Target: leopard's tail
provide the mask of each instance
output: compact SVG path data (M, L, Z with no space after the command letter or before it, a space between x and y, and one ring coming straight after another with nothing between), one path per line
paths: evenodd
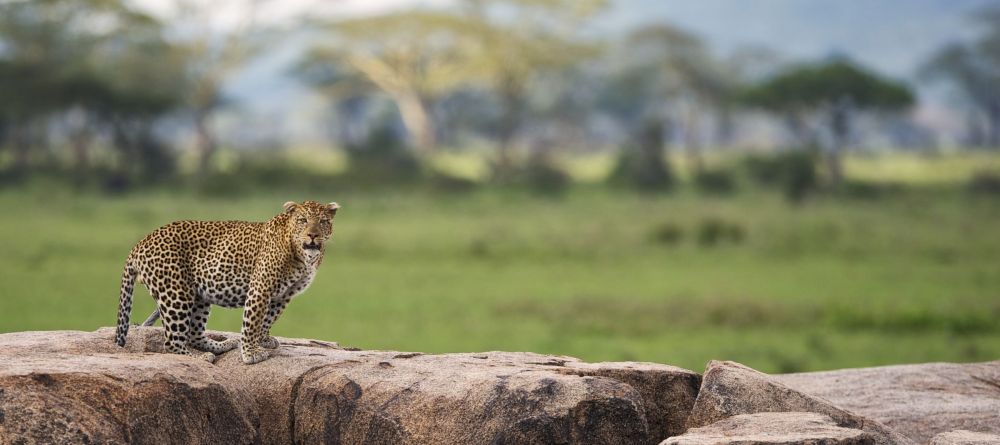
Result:
M120 347L125 345L129 329L130 316L132 307L133 295L135 280L137 275L137 271L133 264L131 256L127 261L122 274L118 312L116 334L116 342Z

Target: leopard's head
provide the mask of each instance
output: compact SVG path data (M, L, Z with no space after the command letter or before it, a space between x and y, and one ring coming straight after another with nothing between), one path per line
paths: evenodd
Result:
M314 258L324 251L325 245L331 237L333 228L333 220L340 206L335 201L325 205L315 201L308 201L297 203L289 201L284 204L284 213L288 215L287 224L293 249L297 250L300 256L308 260Z

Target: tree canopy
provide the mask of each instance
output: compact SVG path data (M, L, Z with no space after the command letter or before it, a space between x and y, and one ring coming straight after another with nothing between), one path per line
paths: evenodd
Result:
M797 66L780 73L769 79L746 90L742 96L745 103L778 112L802 110L806 111L834 105L841 101L849 101L852 106L859 109L890 111L905 109L914 103L914 97L910 89L904 84L883 78L851 62L842 59L819 64Z

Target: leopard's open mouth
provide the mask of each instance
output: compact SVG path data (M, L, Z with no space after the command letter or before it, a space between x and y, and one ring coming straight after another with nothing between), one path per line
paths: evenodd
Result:
M318 250L322 247L321 246L320 244L313 241L311 242L303 243L303 249L308 250Z

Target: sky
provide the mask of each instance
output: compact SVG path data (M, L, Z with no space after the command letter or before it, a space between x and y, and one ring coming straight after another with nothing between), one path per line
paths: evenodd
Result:
M668 23L699 35L719 54L726 54L740 48L754 46L770 48L788 60L812 61L835 55L849 57L884 74L916 84L923 99L917 119L952 131L959 122L948 109L946 96L915 81L918 68L937 48L972 35L972 17L977 10L989 5L1000 5L1000 0L611 0L611 7L590 24L596 33L616 36L644 23ZM227 93L247 110L262 115L283 115L308 112L323 105L308 102L308 91L288 75L287 69L308 42L292 39L285 47L276 49L253 63L230 83ZM295 20L303 17L368 15L415 7L452 8L459 0L258 0L256 17L265 24L294 26ZM248 0L217 0L209 18L211 27L222 30L237 26L247 15ZM140 5L160 14L168 14L175 0L134 0Z
M988 5L1000 5L1000 0L618 0L614 5L615 26L621 27L646 22L666 21L694 32L707 40L716 49L724 52L748 45L760 45L772 48L796 59L811 60L834 54L846 55L894 77L911 78L920 64L943 44L969 36L972 14Z

